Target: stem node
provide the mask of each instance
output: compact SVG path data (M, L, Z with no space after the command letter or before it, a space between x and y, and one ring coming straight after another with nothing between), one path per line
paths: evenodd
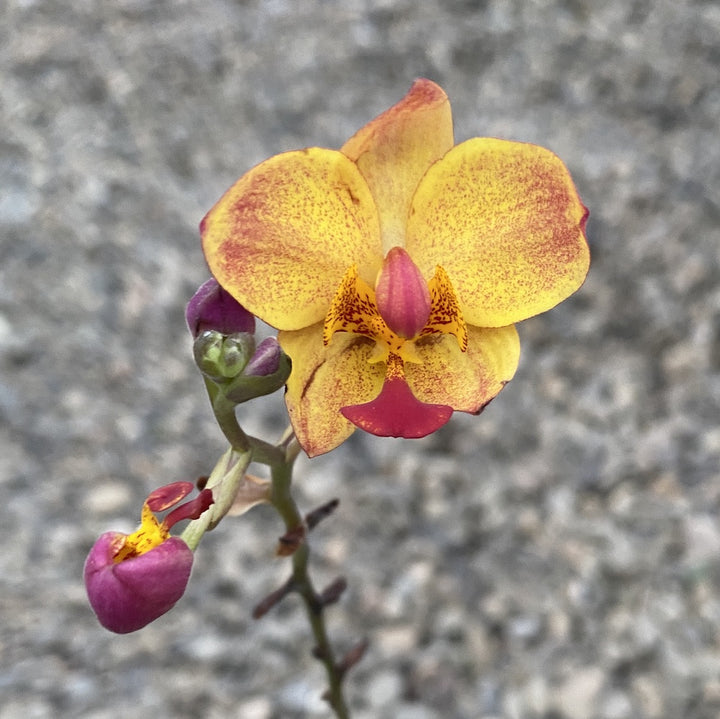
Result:
M294 578L291 577L279 588L268 595L255 606L252 615L256 620L262 617L290 593L294 588Z
M363 638L350 649L341 659L337 667L339 671L343 676L355 665L361 661L369 645L369 641L367 638Z
M290 530L280 537L278 541L278 546L276 552L277 556L284 557L293 555L304 541L306 533L305 525L300 525Z

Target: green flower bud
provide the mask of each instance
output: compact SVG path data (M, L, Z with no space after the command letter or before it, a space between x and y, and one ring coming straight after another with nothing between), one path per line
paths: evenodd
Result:
M253 335L246 333L238 333L225 336L216 330L206 330L198 335L194 342L193 349L195 360L202 373L217 383L224 383L240 375L247 365L255 350L255 341Z

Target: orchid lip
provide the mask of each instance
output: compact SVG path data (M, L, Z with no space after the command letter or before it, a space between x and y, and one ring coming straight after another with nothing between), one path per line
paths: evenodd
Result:
M341 408L342 415L357 427L377 436L412 438L421 438L433 433L448 422L453 412L451 407L444 405L423 403L415 397L404 378L391 377L385 380L380 395L370 402Z
M404 373L403 360L397 355L391 354L388 359L387 374L379 395L369 402L342 407L340 411L344 417L361 429L377 436L412 438L420 438L432 433L448 422L453 412L450 406L423 402L416 397L407 383Z
M168 612L183 595L190 576L194 555L185 542L177 537L172 537L144 554L116 563L113 556L121 535L115 532L106 532L97 541L88 555L84 570L84 578L89 601L101 625L113 632L123 634L138 630Z

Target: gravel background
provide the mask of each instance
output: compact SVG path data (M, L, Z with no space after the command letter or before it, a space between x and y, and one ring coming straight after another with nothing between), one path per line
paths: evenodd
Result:
M287 566L271 557L280 523L266 508L222 525L202 542L189 591L173 612L140 633L119 638L101 630L86 603L80 574L86 551L101 531L134 527L143 498L157 484L204 475L224 448L192 362L182 312L189 295L206 276L196 228L205 211L249 166L279 151L316 144L333 147L404 94L417 75L437 80L451 96L458 140L482 134L536 142L555 150L568 163L590 212L593 267L584 288L560 308L520 325L524 353L518 375L480 418L459 416L432 438L412 442L356 436L334 454L299 464L297 493L304 509L337 495L341 509L314 533L316 575L323 581L345 573L351 588L330 615L332 635L342 648L366 634L372 646L348 685L358 719L712 719L720 714L720 148L720 5L709 0L362 1L4 0L0 4L0 479L4 498L0 534L0 719L86 717L293 719L325 716L322 669L309 656L310 641L299 603L291 599L259 623L249 618L252 606L286 577ZM246 413L247 428L274 438L285 422L277 396Z

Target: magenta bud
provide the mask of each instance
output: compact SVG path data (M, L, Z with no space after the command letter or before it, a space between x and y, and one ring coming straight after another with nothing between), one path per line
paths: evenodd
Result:
M279 368L282 352L279 343L275 337L269 337L260 342L251 358L242 373L246 376L265 376L274 374Z
M170 537L154 548L142 554L119 561L114 559L123 543L126 535L110 531L100 536L92 548L85 562L84 579L89 601L101 625L111 631L122 634L135 631L145 626L170 610L184 593L191 573L193 553L185 542L178 537Z
M186 310L186 320L191 333L194 339L205 330L215 330L225 335L237 333L244 333L253 334L255 330L255 317L221 287L215 279L211 278L198 288L188 304Z

